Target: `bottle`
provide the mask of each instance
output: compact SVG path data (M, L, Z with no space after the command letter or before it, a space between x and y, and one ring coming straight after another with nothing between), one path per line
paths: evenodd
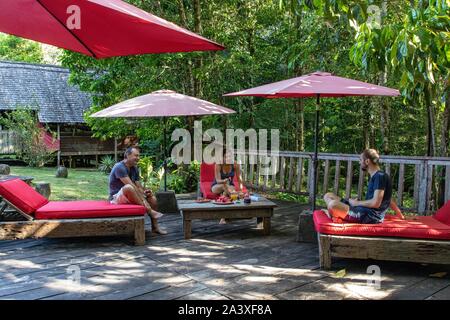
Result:
M244 203L249 204L251 203L251 199L249 193L246 193L244 197Z

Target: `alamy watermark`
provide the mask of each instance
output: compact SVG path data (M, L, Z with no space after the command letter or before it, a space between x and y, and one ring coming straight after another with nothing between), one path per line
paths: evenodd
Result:
M367 285L371 287L373 287L377 289L381 289L381 268L377 265L372 265L368 266L366 273L371 275L367 280Z
M69 30L80 30L81 28L81 10L79 6L75 5L71 5L67 7L66 13L69 15L66 21L66 25Z
M215 163L220 164L237 162L239 164L244 164L248 163L252 165L260 163L261 167L260 175L273 175L277 173L278 169L277 163L279 155L279 151L280 133L278 129L270 129L270 151L268 147L269 134L269 130L265 129L261 129L257 131L254 129L249 129L245 131L242 129L226 129L225 138L221 130L214 128L210 128L203 132L202 121L195 121L194 126L194 136L193 140L189 131L185 129L175 129L170 137L173 142L178 142L173 148L171 154L172 161L176 164L189 164L193 160L198 162ZM206 147L202 147L204 142L210 142ZM192 146L192 139L194 142Z
M386 15L387 9L387 2L383 2L381 9L379 6L375 5L369 5L367 9L367 13L368 17L367 20L367 24L373 29L381 29L382 23L382 18Z

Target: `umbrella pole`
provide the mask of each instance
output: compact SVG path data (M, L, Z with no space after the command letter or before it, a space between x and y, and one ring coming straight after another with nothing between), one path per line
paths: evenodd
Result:
M318 144L319 126L319 122L320 100L320 95L317 95L316 111L315 116L315 128L314 149L313 170L313 192L312 207L312 211L313 213L316 207L317 183L317 179L318 159Z
M164 160L163 164L164 168L164 191L167 191L167 150L166 131L166 117L163 117L163 124L164 128L163 137L163 148Z

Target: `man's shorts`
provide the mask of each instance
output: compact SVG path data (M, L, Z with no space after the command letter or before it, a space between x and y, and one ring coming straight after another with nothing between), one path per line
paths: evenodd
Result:
M110 202L112 204L117 204L115 205L124 204L129 204L131 203L128 198L124 195L123 190L123 188L121 188L118 193L114 194Z
M369 224L373 224L382 223L384 219L384 213L380 215L373 209L361 206L352 207L347 199L342 199L341 202L349 206L350 209L347 215L343 220L347 222L354 223Z

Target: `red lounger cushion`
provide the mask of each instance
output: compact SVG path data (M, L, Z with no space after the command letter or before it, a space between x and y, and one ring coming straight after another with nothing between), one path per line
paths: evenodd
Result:
M447 225L450 225L450 200L446 202L443 207L440 208L436 213L434 217L441 222Z
M219 196L215 194L211 191L211 187L213 182L215 178L215 164L211 164L203 163L201 164L200 173L200 190L203 195L204 198L212 199L213 200L219 197ZM237 174L236 176L235 174L233 181L235 186L238 186ZM244 185L243 188L242 192L246 193L248 191L247 190Z
M385 237L394 237L418 239L450 240L450 226L443 223L431 216L420 216L403 220L396 217L387 215L383 223L379 224L367 224L345 223L333 223L331 219L321 210L316 210L313 215L315 227L317 233L333 235L362 236Z
M136 216L143 216L146 212L145 207L138 205L115 205L105 201L52 201L37 210L35 215L36 219L74 219L97 218L115 217Z
M0 181L0 195L20 210L29 215L33 215L37 209L43 206L49 202L48 200L23 181L19 179L13 179L9 180Z

